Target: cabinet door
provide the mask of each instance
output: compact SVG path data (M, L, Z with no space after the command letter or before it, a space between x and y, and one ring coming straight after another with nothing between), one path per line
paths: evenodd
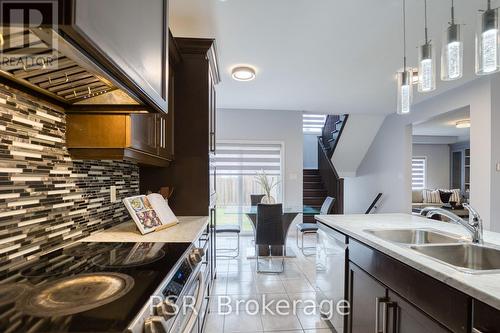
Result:
M382 332L381 309L381 303L387 299L387 289L376 280L356 266L349 262L349 300L351 307L349 319L349 328L348 332L353 333Z
M131 147L135 149L155 155L158 155L157 128L156 114L132 114L131 117Z
M390 290L388 294L391 306L387 309L385 314L388 318L387 322L389 323L388 328L388 333L420 333L424 332L441 333L450 332L432 319L423 313L411 304L407 302Z
M95 57L114 74L125 77L116 77L121 81L125 81L141 97L145 97L159 110L167 113L167 101L168 65L167 61L168 49L168 5L167 0L150 0L146 1L136 0L74 0L65 2L67 15L63 17L62 29L83 48Z

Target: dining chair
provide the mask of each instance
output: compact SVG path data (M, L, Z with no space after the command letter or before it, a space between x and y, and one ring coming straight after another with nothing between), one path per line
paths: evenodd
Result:
M257 204L256 230L255 241L256 261L257 259L256 265L257 273L282 273L284 270L285 238L282 221L282 204ZM281 265L281 270L277 271L267 270L261 270L259 264L259 246L268 246L270 264L272 264L272 255L271 246L282 246Z
M235 234L237 243L235 247L225 247L216 249L216 254L217 258L226 258L233 259L238 257L240 252L240 239L241 227L238 225L234 225L217 225L215 229L216 235L223 234Z
M306 250L314 249L317 247L304 247L304 236L307 234L314 234L317 238L317 232L318 228L317 223L298 223L296 231L296 237L297 247L300 249L304 256L311 256L316 253L306 253ZM320 215L327 215L332 213L336 199L333 197L329 197L328 195L325 199L320 209ZM301 247L299 244L299 231L301 236Z
M257 204L261 203L262 199L265 195L266 194L250 194L251 206L256 208ZM254 245L255 240L256 239L252 238L251 243L253 243ZM252 222L252 227L255 228L253 225L253 223ZM254 231L255 233L255 230Z

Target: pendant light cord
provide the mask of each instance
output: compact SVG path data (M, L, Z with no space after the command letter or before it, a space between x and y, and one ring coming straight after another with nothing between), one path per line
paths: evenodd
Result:
M425 39L425 44L428 44L428 35L427 18L427 0L424 0L424 21L425 29L424 27Z
M454 9L454 0L451 0L451 25L454 25L455 20Z
M490 10L491 10L491 0L488 0L487 3L487 9Z
M403 0L403 56L404 54L403 61L404 59L403 66L403 71L406 71L406 62L407 64L406 57L406 0Z

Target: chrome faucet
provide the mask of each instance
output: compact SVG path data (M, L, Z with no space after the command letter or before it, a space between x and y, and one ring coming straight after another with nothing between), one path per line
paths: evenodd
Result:
M453 222L461 225L467 229L470 233L472 238L472 242L478 244L483 244L483 225L482 220L480 216L476 210L472 208L469 204L465 203L464 202L463 207L469 211L469 221L465 220L448 210L436 207L427 207L423 208L420 214L425 217L429 218L435 215L441 215L446 217Z

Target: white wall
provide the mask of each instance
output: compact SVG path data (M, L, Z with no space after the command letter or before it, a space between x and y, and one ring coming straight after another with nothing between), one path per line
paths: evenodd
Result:
M450 185L450 146L445 144L413 144L412 149L412 157L426 157L426 188L435 189L448 189Z
M404 190L411 187L411 126L407 126L398 117L388 116L382 125L366 155L358 169L356 177L346 177L344 185L344 207L345 213L364 213L378 192L384 193L378 205L378 212L411 212L411 193Z
M293 207L302 206L302 196L303 144L302 121L302 113L297 111L259 110L225 109L217 109L217 140L224 140L272 141L280 141L284 143L284 206L287 207Z
M385 118L385 115L375 114L350 114L348 117L339 142L338 142L331 160L334 165L336 170L340 177L353 177L357 175L357 171L370 146L379 130Z
M304 169L318 169L318 134L303 134L303 165Z
M390 115L386 119L358 170L358 178L345 178L346 212L361 212L360 208L370 201L375 192L384 192L383 200L378 212L402 212L409 213L411 209L411 169L410 164L411 148L411 123L423 121L442 113L469 106L471 118L471 203L483 217L486 229L500 230L500 208L498 204L500 197L500 174L495 171L495 161L500 161L500 97L497 93L500 89L500 78L496 75L479 79L414 106L411 114L406 116Z

